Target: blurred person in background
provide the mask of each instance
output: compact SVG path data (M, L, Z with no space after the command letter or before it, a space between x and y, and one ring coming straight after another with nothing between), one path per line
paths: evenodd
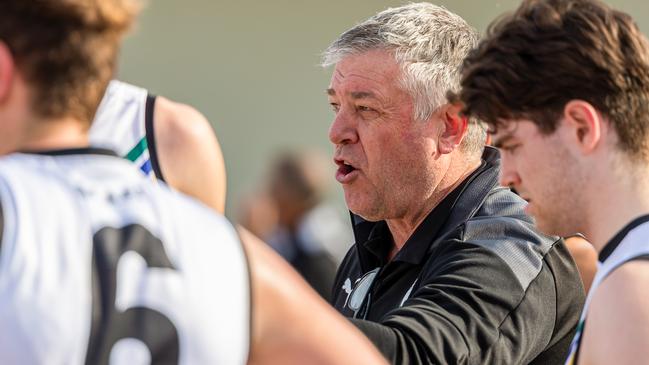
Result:
M492 23L486 36L464 63L461 91L450 94L452 100L464 105L463 114L485 120L491 126L494 144L502 151L503 163L501 182L513 187L529 202L527 208L541 230L559 236L581 231L597 250L599 263L566 364L631 364L646 363L649 356L649 260L649 70L649 42L630 15L595 0L523 0L516 10Z
M328 135L335 148L336 178L342 185L348 207L354 214L355 243L341 264L334 288L333 304L375 343L393 364L556 364L565 358L583 306L584 292L577 268L562 239L541 234L525 211L526 201L499 184L500 158L497 149L485 147L486 129L479 121L459 116L460 107L447 101L447 90L459 91L461 62L478 43L478 34L463 19L443 8L427 3L415 3L381 12L340 35L325 52L323 66L334 65L328 95L335 116Z
M241 209L239 223L264 239L276 251L291 264L320 295L329 300L337 267L352 240L348 226L344 224L336 209L326 202L326 196L331 182L329 163L323 155L314 151L291 151L279 154L270 165L268 175L258 193L249 197Z
M96 114L90 130L90 141L91 145L110 149L137 165L142 171L153 179L165 182L174 188L201 201L219 213L224 213L226 196L226 171L220 146L210 124L203 115L191 106L175 102L163 97L151 94L145 89L117 80L112 80L105 93Z
M0 205L0 358L3 364L220 364L267 363L380 364L385 362L369 341L322 300L282 259L246 231L236 232L227 219L190 198L150 181L135 165L118 156L114 151L89 146L88 129L114 70L121 40L136 16L140 4L127 0L7 0L0 2L0 156Z

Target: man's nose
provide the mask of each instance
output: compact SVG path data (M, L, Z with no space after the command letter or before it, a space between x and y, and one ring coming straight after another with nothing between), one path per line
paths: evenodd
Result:
M356 124L351 116L349 116L347 112L341 108L336 115L329 129L329 138L332 143L336 145L355 143L358 141L358 136L356 128Z

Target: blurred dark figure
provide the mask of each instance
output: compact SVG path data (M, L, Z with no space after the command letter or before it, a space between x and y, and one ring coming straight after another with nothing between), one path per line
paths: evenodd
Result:
M286 152L279 155L271 165L268 177L258 194L248 199L241 212L239 223L261 237L289 262L324 299L329 299L338 264L352 239L346 226L336 210L324 202L331 181L327 162L324 157L314 152Z

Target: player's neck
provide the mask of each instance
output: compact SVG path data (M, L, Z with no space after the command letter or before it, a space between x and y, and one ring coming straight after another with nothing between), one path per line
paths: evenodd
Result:
M640 168L628 174L624 178L612 176L606 184L598 184L601 189L596 192L591 192L590 196L595 198L589 203L588 213L587 232L584 232L595 248L597 252L601 252L605 245L623 228L634 219L640 216L649 214L649 187L646 182L649 181L649 169Z
M65 117L67 118L33 120L30 124L30 127L26 128L19 149L22 151L36 151L79 148L89 147L87 124L73 118Z

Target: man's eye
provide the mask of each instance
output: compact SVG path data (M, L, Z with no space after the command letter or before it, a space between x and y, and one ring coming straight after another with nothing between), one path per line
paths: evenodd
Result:
M500 147L501 150L507 153L512 154L518 150L518 148L522 145L519 143L517 144L505 145Z
M366 120L372 120L378 118L380 114L376 109L363 105L356 105L356 110L360 117Z
M336 113L338 112L340 108L339 104L335 103L330 103L330 105L333 111Z

